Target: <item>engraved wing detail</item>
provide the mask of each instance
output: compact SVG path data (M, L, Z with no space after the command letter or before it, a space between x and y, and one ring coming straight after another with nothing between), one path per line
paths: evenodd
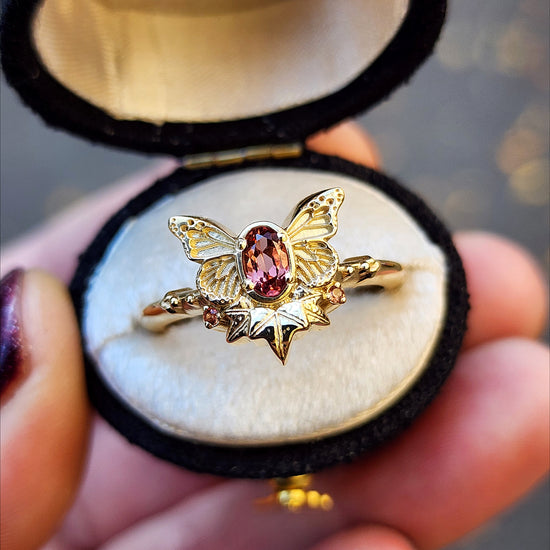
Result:
M197 275L197 285L203 295L213 302L232 302L239 296L241 287L238 273L234 256L227 255L211 259L204 262Z
M339 260L336 251L326 242L336 233L338 226L337 213L344 199L344 191L339 188L333 188L309 196L298 205L286 230L294 253L297 278L306 286L315 287L328 283L334 276L338 267Z
M187 257L193 261L202 261L228 254L234 255L235 251L236 238L218 224L204 218L183 216L175 216L170 218L169 223L169 228L172 233L182 241Z
M190 260L203 263L197 275L197 285L203 295L213 302L223 302L232 303L240 294L240 284L235 255L236 245L236 238L230 232L219 225L205 218L182 216L175 216L169 219L169 230L182 241L186 255Z
M333 188L310 196L303 200L296 208L292 216L292 219L286 230L289 236L291 242L316 239L329 240L336 232L338 227L337 216L338 211L344 199L344 193L342 189L338 188Z
M339 263L336 251L327 243L323 241L303 241L293 245L294 256L295 260L296 277L307 286L314 287L321 286L328 283L332 279L336 272Z

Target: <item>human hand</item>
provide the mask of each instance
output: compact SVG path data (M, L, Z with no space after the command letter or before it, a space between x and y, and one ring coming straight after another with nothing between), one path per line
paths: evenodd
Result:
M331 513L313 512L293 514L277 509L256 509L252 501L270 490L261 482L226 480L188 472L164 462L131 445L88 409L85 394L79 334L69 297L62 283L42 272L30 271L21 276L17 307L22 341L21 358L2 392L1 437L1 538L3 550L37 548L54 533L46 550L73 550L98 547L103 550L232 549L357 549L394 550L439 548L478 526L526 493L547 472L549 436L548 389L548 349L533 340L540 334L547 314L544 282L526 252L500 237L481 233L457 234L456 244L465 264L472 306L464 349L452 374L435 401L405 434L376 452L352 464L330 469L315 476L315 487L332 495L337 505ZM110 214L157 178L174 170L175 164L167 161L145 174L97 194L6 249L2 264L4 273L14 267L40 267L69 282L78 255ZM373 144L354 125L346 124L310 140L310 148L373 166L379 163ZM2 300L2 376L6 370L6 358L17 356L14 338L5 339L10 325ZM88 463L82 483L79 477L85 457ZM78 488L78 497L59 526ZM91 440L86 443L91 418Z

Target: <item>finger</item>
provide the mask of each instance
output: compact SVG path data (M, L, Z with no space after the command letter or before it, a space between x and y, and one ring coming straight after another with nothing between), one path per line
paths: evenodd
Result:
M70 504L78 483L84 456L88 422L88 410L82 373L82 360L76 323L68 293L58 281L41 272L18 273L10 275L2 284L2 371L11 373L4 380L1 421L1 486L0 499L1 547L6 550L36 548L49 536Z
M280 510L259 511L251 505L252 500L266 491L255 482L229 482L205 490L160 514L139 523L117 536L104 546L104 550L142 550L154 545L157 550L173 548L224 548L231 550L250 548L304 548L349 526L365 523L383 524L396 528L423 549L439 548L479 525L521 496L541 478L548 468L549 423L548 410L548 351L544 346L525 340L516 339L491 343L466 353L440 397L406 434L377 453L352 465L337 468L317 476L315 487L333 494L336 505L330 513L308 512L297 516Z
M294 514L276 507L262 507L255 504L255 500L268 494L270 490L267 484L256 481L237 481L233 480L201 492L164 512L146 520L123 532L102 546L100 550L148 550L153 547L157 550L170 550L174 548L189 550L246 550L258 548L265 550L301 550L344 527L344 521L337 509L329 512L310 511Z
M476 270L486 262L492 266L513 262L517 271L523 273L522 279L529 303L539 304L539 310L544 308L544 292L541 288L540 278L529 257L516 246L498 237L480 233L461 234L457 238L457 245L461 252L467 269L473 306L470 319L470 329L468 338L478 342L493 337L498 334L514 333L507 329L506 322L500 331L499 320L511 316L507 313L521 308L524 320L516 325L517 335L532 336L538 331L536 319L541 315L537 307L522 308L525 297L515 295L513 289L508 290L504 281L496 274L490 290L499 296L485 307L484 300L490 294L484 291L485 278L477 276ZM110 490L118 485L109 482L104 485L96 481L102 474L97 472L88 476L90 491L85 491L86 499L98 502L97 507L76 507L70 519L66 532L83 534L88 531L82 528L82 522L73 516L81 516L79 510L83 509L88 514L97 512L98 517L105 513L107 503L113 498ZM178 495L177 490L181 491L180 496L194 492L185 488L185 481L174 479L174 483L168 483L175 491L162 493L149 500L148 512L158 511L173 504ZM145 516L136 512L141 509L138 505L136 511L130 510L124 521L115 522L113 517L105 522L106 529L95 533L94 545ZM137 478L149 479L137 453L137 463L134 469ZM487 327L477 316L479 311L489 311L494 317ZM104 451L100 445L96 447L100 464L102 455L108 461L111 454L110 445ZM131 490L133 476L123 476L119 479L127 480L127 490ZM133 450L125 450L126 460L132 460ZM104 487L106 491L99 497L97 487ZM479 250L484 251L485 256L479 261ZM97 517L94 523L103 524ZM149 463L148 468L154 467ZM139 473L142 466L143 473Z
M45 550L56 550L78 548L96 548L110 538L143 518L157 513L178 502L197 491L220 482L218 477L195 474L156 458L125 440L101 419L96 419L93 427L88 467L75 503L60 529Z
M538 337L544 328L548 312L548 297L543 275L532 257L523 249L516 244L500 236L479 232L459 233L455 239L457 248L462 257L466 272L471 305L468 321L468 329L464 344L465 349L488 341L511 336Z
M73 544L95 546L145 516L162 510L195 491L214 482L212 478L190 474L153 458L128 444L101 421L95 428L90 464L83 486L76 503L52 545L62 547ZM78 211L68 212L64 220L55 229L58 237L55 241L55 247L64 249L63 253L69 252L70 260L76 255L75 242L62 243L64 236L74 234L69 224L77 222L82 225L84 217L91 212L95 220L88 220L86 226L91 238L94 223L100 223L98 216L104 215L108 203L114 206L122 203L150 181L153 175L143 177L139 182L131 182L102 194L87 205L87 214L81 206ZM362 153L366 162L371 156L368 142L355 128L348 130L348 125L344 125L318 138L316 146L330 141L325 147L326 152L337 152L337 144L341 141L345 150L359 161ZM112 503L124 498L128 499L122 511L115 515L111 513ZM63 262L57 266L67 279L73 268L72 263ZM59 253L49 251L45 261L52 262ZM174 166L161 166L160 171L171 171ZM112 456L120 457L116 465L112 463ZM34 242L33 246L40 249L39 242ZM34 255L37 250L31 250L30 255ZM153 176L161 177L157 171ZM117 464L124 464L120 469Z
M319 544L314 546L311 550L414 550L412 544L404 537L394 530L386 527L370 525L357 527L343 531L332 536Z
M311 150L328 155L338 156L345 159L359 164L363 164L372 168L379 168L381 164L381 156L380 152L372 138L357 123L348 121L340 124L327 131L322 131L309 138L306 142L306 146Z
M55 274L67 283L71 278L77 263L78 255L83 251L110 216L140 192L158 179L171 173L178 165L173 161L166 161L152 167L148 170L132 176L126 180L94 194L65 211L54 219L38 229L33 230L4 249L2 260L2 274L16 267L39 267ZM315 150L322 151L328 154L336 154L353 161L368 164L377 163L377 155L370 139L354 123L345 123L311 139L311 147Z
M166 550L170 548L201 549L247 550L251 548L261 548L265 550L302 550L338 528L342 521L336 512L327 513L309 511L299 514L292 514L281 510L259 511L251 502L251 497L259 492L249 483L231 482L215 489L215 495L200 496L160 517L148 521L111 541L100 550L141 550L153 547L157 550ZM379 526L368 526L349 529L330 536L311 550L362 550L413 550L412 546L402 535L391 529ZM176 523L180 527L174 530Z
M441 394L427 411L404 435L369 459L327 475L335 500L345 506L348 516L354 520L386 524L397 528L422 549L440 548L480 525L518 499L536 484L548 472L549 434L549 350L541 344L521 339L509 339L486 344L463 354Z

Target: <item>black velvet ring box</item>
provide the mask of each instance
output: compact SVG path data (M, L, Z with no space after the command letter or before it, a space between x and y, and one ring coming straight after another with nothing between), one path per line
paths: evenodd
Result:
M444 20L445 0L234 0L7 0L2 15L2 63L6 77L27 104L49 124L103 144L182 158L182 166L144 191L114 215L83 254L70 287L80 322L90 398L100 414L129 440L161 458L193 470L234 477L267 478L304 474L351 460L398 435L427 407L450 373L463 339L468 302L463 268L448 231L421 199L381 172L307 150L305 139L376 104L409 78L433 50ZM378 293L350 292L347 303L331 314L331 326L306 334L294 343L286 366L280 365L267 346L227 344L223 336L192 320L173 325L163 334L148 333L137 322L143 308L169 290L193 285L198 265L190 263L166 226L169 216L183 214L213 218L236 232L259 218L279 223L304 196L333 187L343 187L347 197L340 211L338 234L331 242L343 257L365 254L402 263L406 280L399 290Z

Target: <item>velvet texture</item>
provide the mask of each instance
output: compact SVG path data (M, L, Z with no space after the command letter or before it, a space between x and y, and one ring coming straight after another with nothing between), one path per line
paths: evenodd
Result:
M447 259L449 274L447 293L448 309L443 329L436 349L425 371L415 385L400 401L366 424L342 434L307 443L257 447L210 446L167 435L157 430L135 413L112 392L100 378L90 357L86 356L86 368L90 398L99 412L132 443L139 445L159 457L192 470L233 477L263 478L282 477L313 472L329 466L350 461L396 436L418 416L435 396L451 370L461 345L466 326L468 299L465 277L460 259L453 245L450 234L423 201L383 174L337 158L306 152L301 158L287 160L248 162L238 167L216 168L193 171L178 169L171 175L159 181L130 202L111 218L82 256L70 289L82 323L83 302L89 280L114 236L128 218L137 215L162 197L227 171L269 166L307 168L344 174L366 182L384 192L414 217L432 241L441 248Z
M324 129L373 106L410 78L415 71L431 53L439 35L446 12L446 0L411 0L408 13L402 25L392 41L371 65L348 85L333 94L309 103L263 116L216 123L202 123L168 122L161 126L138 120L117 120L74 94L52 77L41 61L33 45L30 25L40 0L3 0L3 13L1 27L2 64L7 80L18 92L24 101L50 125L67 130L93 141L150 153L164 153L180 156L187 154L222 150L253 145L298 142L319 130Z
M271 167L232 171L166 196L138 216L130 218L117 233L89 283L82 318L87 347L96 364L98 373L119 396L152 424L168 434L212 445L251 446L288 444L309 441L348 431L374 418L390 394L395 401L404 395L422 372L435 349L446 314L447 260L440 248L435 246L410 215L388 196L359 181L337 173L314 170ZM150 332L136 323L145 305L172 288L195 287L198 265L188 259L171 232L166 230L166 221L176 213L199 213L238 233L245 221L266 220L277 223L287 219L291 206L310 194L340 186L346 196L338 217L338 230L331 242L341 260L365 252L374 257L398 261L407 270L403 288L395 292L350 291L346 304L330 314L330 328L309 331L292 344L285 368L264 341L258 345L227 345L223 334L206 330L200 320L178 323L161 334Z

